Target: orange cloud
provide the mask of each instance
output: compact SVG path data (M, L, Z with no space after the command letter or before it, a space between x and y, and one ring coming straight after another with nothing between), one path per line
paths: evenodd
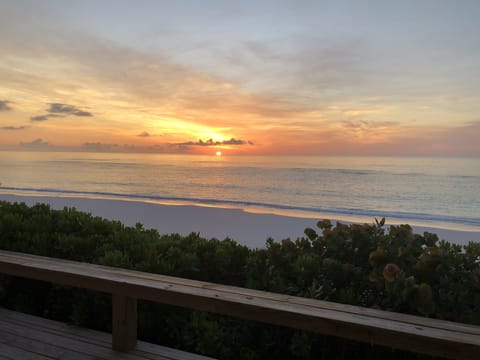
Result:
M144 52L74 32L54 34L41 29L26 36L23 32L16 33L4 24L0 24L2 31L14 33L1 38L0 79L0 147L12 147L107 151L202 152L215 145L237 153L279 154L480 154L478 139L480 131L478 123L469 123L471 114L480 109L475 94L466 100L437 98L419 94L397 94L397 87L384 96L390 84L380 82L386 88L364 87L376 79L375 74L362 72L363 60L356 43L349 42L324 44L315 39L302 40L292 53L284 54L268 44L253 42L244 42L240 50L223 59L245 77L229 77L191 65L177 63L169 56ZM454 110L469 108L467 115ZM445 100L453 109L446 109ZM74 37L76 46L70 46Z

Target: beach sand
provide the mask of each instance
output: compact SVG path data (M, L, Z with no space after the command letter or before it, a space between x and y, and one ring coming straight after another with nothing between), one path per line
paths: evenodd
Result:
M304 235L303 231L307 227L317 229L316 224L319 219L305 218L268 214L251 213L238 209L207 207L188 205L167 205L152 203L119 200L70 197L27 196L0 194L0 200L12 202L24 202L29 205L33 205L37 203L46 203L55 209L61 209L65 207L74 207L78 210L90 213L93 215L120 221L126 225L132 226L138 223L142 223L144 227L156 229L161 233L175 233L186 235L195 232L206 238L216 238L222 240L228 237L244 245L254 248L264 247L266 239L270 237L278 241L288 238L295 239ZM480 232L441 229L422 226L413 226L415 232L421 234L425 231L436 233L441 239L460 244L465 244L471 241L480 242ZM340 221L347 224L349 221Z

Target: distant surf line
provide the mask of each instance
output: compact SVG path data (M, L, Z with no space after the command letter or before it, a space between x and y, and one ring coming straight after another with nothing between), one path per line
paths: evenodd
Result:
M323 216L338 216L355 221L373 220L374 217L386 217L390 223L399 223L403 221L415 225L423 225L433 223L437 226L448 229L457 229L461 227L475 228L479 232L480 219L442 215L435 215L423 213L396 212L379 210L348 208L322 208L306 207L248 201L242 201L206 198L198 198L163 196L157 196L137 194L125 194L110 192L102 192L61 189L0 186L0 191L6 191L21 195L27 193L57 196L76 196L88 198L106 198L127 201L136 201L149 202L170 205L188 205L237 208L249 212L269 213L297 217L319 218Z

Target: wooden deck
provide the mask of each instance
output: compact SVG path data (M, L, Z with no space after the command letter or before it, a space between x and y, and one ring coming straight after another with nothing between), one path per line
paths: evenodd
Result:
M131 360L148 359L171 360L175 359L188 360L206 360L210 358L140 341L138 341L136 347L128 353L114 351L111 347L111 334L77 327L58 322L16 312L0 308L0 359L79 359L126 359Z
M221 314L325 334L368 343L453 359L477 359L480 352L480 327L360 307L302 298L161 275L18 253L0 250L0 273L46 281L111 293L112 297L112 309L113 349L127 352L135 348L137 333L137 299L142 299Z

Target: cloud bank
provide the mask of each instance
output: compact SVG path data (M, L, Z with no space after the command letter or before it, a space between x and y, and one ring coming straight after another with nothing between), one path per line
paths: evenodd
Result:
M46 149L50 147L50 144L46 141L40 138L38 138L30 142L21 142L20 145L22 148L26 148L32 150L39 150Z
M251 141L247 141L239 139L232 138L229 140L219 141L215 141L212 139L210 139L206 141L201 140L201 139L195 142L191 141L187 142L173 144L171 145L182 146L210 146L231 145L251 145L255 144Z

